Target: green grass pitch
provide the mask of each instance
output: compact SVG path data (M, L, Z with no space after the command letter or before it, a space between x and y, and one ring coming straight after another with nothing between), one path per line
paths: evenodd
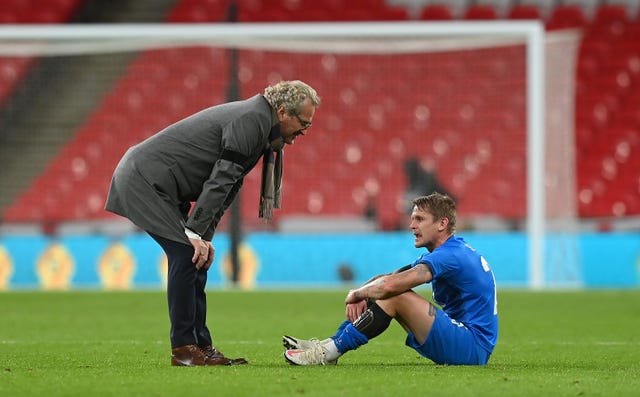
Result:
M281 335L287 333L302 337L327 337L343 319L345 291L209 291L209 321L217 347L228 355L246 357L251 362L248 366L186 368L169 366L168 317L164 292L0 292L0 396L365 396L640 396L640 290L551 292L501 291L499 295L500 333L498 345L488 365L484 367L436 366L404 345L404 332L395 321L386 333L341 358L338 366L316 367L296 367L286 364L282 356Z

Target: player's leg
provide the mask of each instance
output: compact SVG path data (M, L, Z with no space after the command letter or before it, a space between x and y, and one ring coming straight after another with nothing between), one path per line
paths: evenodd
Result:
M348 351L356 349L382 333L387 329L394 318L405 328L425 339L433 323L435 311L432 304L411 290L391 298L382 300L368 300L367 308L353 324L347 324L342 331L332 338L337 351L341 355ZM329 357L333 357L330 348L328 352ZM424 313L429 313L425 318Z
M407 332L406 345L413 348L423 356L438 364L457 365L486 365L490 354L478 345L472 331L463 324L451 318L440 309L429 303L428 311L416 314L412 310L401 320ZM424 332L425 319L431 324L428 332Z
M378 301L379 306L398 321L408 333L406 344L415 349L422 355L438 364L461 365L485 365L489 357L487 352L478 346L472 331L463 324L452 319L430 302L414 292L408 292L386 300Z
M350 350L354 350L364 344L368 343L368 340L376 337L382 333L387 329L393 318L383 309L378 305L378 301L372 300L367 301L367 309L351 324L347 324L341 332L332 337L338 351L342 354Z
M286 360L293 364L300 365L318 365L335 364L340 356L350 350L354 350L367 343L369 339L374 338L379 335L387 329L392 319L375 301L369 300L367 308L357 320L353 323L346 321L341 324L337 333L333 336L323 341L311 340L301 340L286 336L282 339L287 347L287 339L294 340L296 345L304 348L286 350L284 354Z
M412 333L418 342L423 343L425 342L435 320L436 308L432 303L413 291L406 292L388 299L377 301L378 305L390 316L396 319L401 326L408 332Z

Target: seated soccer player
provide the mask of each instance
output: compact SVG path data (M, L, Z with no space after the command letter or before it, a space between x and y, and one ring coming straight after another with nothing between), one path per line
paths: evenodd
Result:
M340 356L363 345L386 330L394 318L407 332L406 345L416 350L420 354L438 364L459 365L486 365L497 341L498 330L497 301L495 279L487 261L462 238L455 235L456 221L456 204L449 196L437 193L413 199L410 225L414 238L415 247L425 247L428 251L412 263L392 273L376 276L360 287L349 291L345 299L347 320L342 323L335 335L323 340L306 340L288 336L283 336L284 356L289 363L297 365L317 365L336 364ZM425 283L431 283L435 305L411 289Z

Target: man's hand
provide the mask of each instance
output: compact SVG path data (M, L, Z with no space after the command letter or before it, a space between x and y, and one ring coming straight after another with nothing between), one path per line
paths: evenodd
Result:
M355 303L348 303L346 306L346 316L349 321L353 323L358 319L367 308L367 300L365 299Z
M196 265L196 269L204 268L205 270L209 270L214 258L215 249L211 242L199 239L190 239L189 240L194 248L194 254L192 258L192 262Z

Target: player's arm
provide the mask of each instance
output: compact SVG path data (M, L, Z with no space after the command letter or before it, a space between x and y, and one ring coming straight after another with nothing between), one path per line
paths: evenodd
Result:
M363 285L366 285L372 282L373 281L385 276L398 273L411 269L411 265L407 265L397 269L397 270L391 273L388 273L375 276L366 281Z
M430 282L433 278L430 268L424 264L419 264L414 267L404 271L396 272L378 277L358 288L350 291L347 296L345 303L349 304L359 302L365 299L384 299L401 294L419 285Z
M346 310L345 310L347 318L351 321L355 321L368 307L367 299L363 299L356 302L347 302L346 305ZM391 273L383 274L375 276L365 282L363 286L365 286L374 281L382 277L389 276L387 275L395 274L411 269L411 265L407 265L397 269Z

